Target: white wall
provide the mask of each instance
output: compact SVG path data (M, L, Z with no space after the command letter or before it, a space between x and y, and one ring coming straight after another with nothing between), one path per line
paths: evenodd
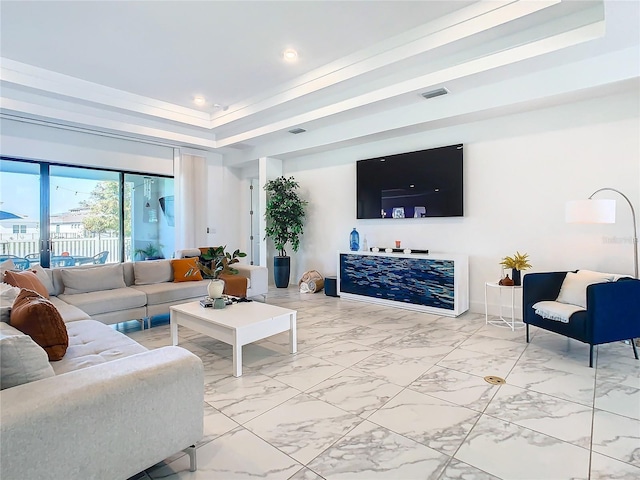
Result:
M598 198L617 198L618 223L611 225L580 225L563 223L565 200L586 198L597 189L607 186L619 189L629 197L636 207L640 207L640 129L638 92L632 92L486 121L467 124L284 162L285 176L293 175L300 184L303 196L309 200L308 218L292 281L296 283L305 270L316 269L325 275L336 274L336 251L348 249L349 232L355 226L370 246L389 246L398 238L406 248L427 248L433 252L466 253L470 258L470 303L472 311L484 312L484 282L499 280L501 258L519 251L529 253L533 267L530 272L583 268L633 274L631 213L627 205L615 194L598 194ZM355 160L384 154L415 150L454 143L464 143L465 185L465 214L463 218L384 220L355 220Z

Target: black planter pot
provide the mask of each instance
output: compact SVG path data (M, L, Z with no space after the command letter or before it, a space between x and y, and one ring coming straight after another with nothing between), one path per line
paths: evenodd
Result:
M521 271L516 269L512 269L512 278L514 282L514 286L520 286L521 284Z
M274 278L275 284L277 288L287 288L289 284L290 274L290 256L275 256L274 259Z

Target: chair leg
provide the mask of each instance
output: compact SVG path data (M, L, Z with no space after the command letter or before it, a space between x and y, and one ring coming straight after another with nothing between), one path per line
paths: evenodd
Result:
M590 350L589 367L592 368L593 368L593 349L594 347L591 343L590 345Z
M635 339L630 339L630 340L633 350L636 361L637 360L639 359L637 350L635 342Z
M526 324L526 342L528 343L530 342L529 331L529 324Z

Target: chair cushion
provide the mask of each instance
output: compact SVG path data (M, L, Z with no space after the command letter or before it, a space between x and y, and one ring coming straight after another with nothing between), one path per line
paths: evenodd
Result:
M96 291L71 295L64 294L59 296L59 299L63 301L79 308L91 316L104 313L130 309L140 307L146 306L146 294L131 287L122 288L102 291Z
M4 281L9 284L21 288L31 290L36 292L45 298L49 298L49 292L46 286L41 282L35 272L26 270L28 271L6 271L4 277Z
M32 338L6 323L0 323L0 389L7 388L54 376L54 371L48 360L48 356L44 349L34 342Z
M598 283L611 282L617 276L614 274L603 273L586 270L580 270L577 272L567 272L558 296L556 300L561 303L576 305L586 309L586 289L588 285Z
M183 258L181 259L172 259L171 262L173 273L174 282L200 281L204 279L196 263L199 259L195 258Z
M33 340L45 350L50 361L60 360L64 355L68 346L68 337L65 325L60 314L52 303L35 292L23 288L14 302L10 317L10 325L30 336Z
M134 269L135 285L146 285L173 281L173 271L170 261L166 260L155 260L153 261L146 261L134 262L133 267Z
M126 287L124 275L123 265L121 263L110 265L104 265L88 268L67 268L59 269L64 286L64 294L77 294L107 290L119 289Z

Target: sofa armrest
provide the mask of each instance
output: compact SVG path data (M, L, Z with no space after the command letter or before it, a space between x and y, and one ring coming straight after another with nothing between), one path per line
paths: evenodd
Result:
M634 279L622 279L616 282L594 284L587 286L587 322L588 336L596 343L603 343L640 337L640 280Z
M536 315L532 307L532 305L540 301L553 301L557 298L567 272L546 272L542 273L531 273L524 276L523 281L523 300L522 304L523 310L523 321L526 323L531 323L531 321Z
M238 270L238 274L242 276L250 279L250 296L265 295L268 293L268 269L262 266L243 264L234 264L233 267Z
M181 347L165 347L0 391L1 411L1 453L3 478L94 479L127 478L199 441L203 434L204 383L202 361L197 357Z

